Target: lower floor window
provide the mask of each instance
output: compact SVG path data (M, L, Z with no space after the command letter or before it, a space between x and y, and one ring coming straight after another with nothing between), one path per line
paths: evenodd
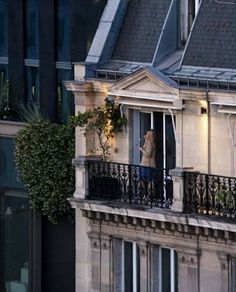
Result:
M147 260L150 267L150 273L140 276L140 251L136 242L126 241L116 238L113 245L113 253L114 281L113 283L115 292L140 292L140 278L146 279L150 283L152 292L178 292L178 265L177 254L175 250L170 248L153 245L150 246L150 252Z
M161 287L160 291L165 292L176 292L178 291L178 287L177 266L177 256L176 252L172 249L160 247L160 268L161 266L160 273L160 287Z
M231 276L232 274L231 278L232 288L232 292L236 292L236 257L233 257L231 260Z
M114 291L125 292L140 292L140 271L139 248L135 242L128 241L124 241L120 239L115 239L114 242Z
M178 292L178 267L177 254L175 250L170 248L162 247L156 245L152 245L151 252L151 282L152 292Z

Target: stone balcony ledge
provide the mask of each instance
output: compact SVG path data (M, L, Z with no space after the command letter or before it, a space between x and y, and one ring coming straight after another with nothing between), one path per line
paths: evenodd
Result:
M229 221L224 218L214 217L216 218L208 217L203 215L191 214L179 213L164 209L158 208L147 208L149 207L131 205L127 203L121 202L96 201L74 198L70 198L69 200L71 205L75 208L79 208L82 210L90 212L95 212L114 215L118 216L122 216L140 219L144 220L148 220L179 225L183 226L188 226L194 228L196 233L200 228L209 229L217 231L221 231L224 233L236 233L236 222Z

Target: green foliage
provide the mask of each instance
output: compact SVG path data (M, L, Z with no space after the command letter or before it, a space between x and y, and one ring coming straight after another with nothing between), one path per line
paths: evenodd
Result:
M1 74L0 77L0 119L7 119L9 112L9 82L5 80L3 74Z
M97 150L101 152L103 159L108 159L111 149L111 139L114 137L115 133L120 132L126 124L126 118L121 115L120 107L121 106L117 104L106 99L104 105L88 110L83 113L79 112L77 116L70 118L74 125L80 127L85 136L88 132L93 131L97 136L99 144L99 148Z
M29 193L31 207L47 217L52 223L57 223L59 218L65 216L72 221L72 210L66 198L73 196L75 183L74 180L74 170L71 162L74 157L74 128L71 124L63 125L54 124L46 120L41 119L36 122L28 125L19 132L16 138L15 147L16 164L17 164L19 178L25 186Z
M24 104L20 104L18 107L19 115L22 121L26 122L31 124L40 121L42 118L42 116L40 112L39 107L35 102L30 102L26 107Z

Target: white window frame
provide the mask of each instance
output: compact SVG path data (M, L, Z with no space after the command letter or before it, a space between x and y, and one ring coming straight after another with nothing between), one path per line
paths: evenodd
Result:
M172 248L167 247L163 246L160 246L159 251L159 255L160 269L160 273L159 277L160 281L160 286L159 288L161 292L162 290L162 269L163 271L162 262L162 249L166 249L170 250L170 269L171 287L171 292L175 292L175 281L176 283L175 274L175 250Z
M122 292L125 292L125 257L124 259L125 253L125 242L133 243L132 244L132 253L133 271L133 291L131 292L137 292L137 280L138 282L137 275L137 243L133 241L126 240L122 240Z

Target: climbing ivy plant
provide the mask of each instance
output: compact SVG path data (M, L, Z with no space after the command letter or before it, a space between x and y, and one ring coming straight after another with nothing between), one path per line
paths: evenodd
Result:
M50 221L57 223L60 217L66 217L71 221L73 217L72 210L66 198L73 196L75 184L74 177L74 170L71 162L74 157L74 147L75 141L74 126L71 124L59 125L43 119L40 119L35 122L28 125L18 132L15 142L15 155L19 178L29 192L30 206L39 212L43 215L47 216Z
M72 123L80 128L83 132L85 136L92 131L97 135L98 143L98 147L97 152L99 152L104 160L108 160L111 153L111 141L115 134L116 133L122 131L123 127L125 126L127 121L125 116L121 114L120 105L105 98L105 103L101 106L96 107L96 108L85 111L84 113L80 112L76 116L71 118Z

